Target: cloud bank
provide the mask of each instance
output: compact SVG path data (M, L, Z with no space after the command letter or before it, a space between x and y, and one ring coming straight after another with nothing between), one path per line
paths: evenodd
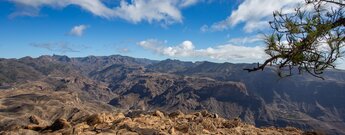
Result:
M187 40L178 45L172 46L166 46L167 41L162 41L154 39L150 39L138 42L137 44L145 49L149 50L158 54L170 57L191 58L200 58L200 57L213 59L218 61L241 62L256 62L264 60L267 57L264 51L264 48L259 46L250 47L242 46L238 46L231 44L219 45L214 47L210 47L203 49L197 49L191 41Z
M242 29L246 32L252 32L257 30L261 30L267 28L269 26L268 22L272 19L273 11L279 10L283 10L287 12L292 12L295 7L304 2L304 0L244 0L238 7L237 9L232 11L230 16L229 16L224 20L215 23L209 26L205 25L201 27L201 31L220 31L228 29L237 25L241 23L244 23L244 28Z
M182 22L182 15L180 9L186 7L193 5L199 2L201 0L131 0L130 2L126 0L121 0L118 6L114 7L110 7L108 6L100 0L7 0L16 4L17 11L11 14L10 17L23 16L38 16L39 12L42 7L60 8L64 8L71 5L77 6L93 14L93 15L108 19L119 18L126 20L133 23L137 23L142 21L146 21L150 23L155 21L158 22L163 22L167 24L178 22Z

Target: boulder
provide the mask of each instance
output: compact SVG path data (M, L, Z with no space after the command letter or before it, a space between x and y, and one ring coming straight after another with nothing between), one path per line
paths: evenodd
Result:
M29 122L33 124L39 125L42 124L42 120L38 117L34 115L33 115L29 117Z
M49 128L50 130L55 131L67 128L71 128L71 125L66 119L60 118L56 120Z

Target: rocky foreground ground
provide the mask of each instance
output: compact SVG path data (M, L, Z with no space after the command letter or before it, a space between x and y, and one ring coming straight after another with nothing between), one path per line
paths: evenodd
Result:
M8 135L21 134L35 135L36 134L67 134L65 135L74 134L106 134L129 135L153 135L155 134L164 135L173 134L171 135L188 134L218 134L241 135L285 135L316 134L311 132L304 132L298 129L292 127L280 128L269 127L267 128L257 128L252 125L243 123L238 119L229 120L227 119L221 118L216 114L209 113L206 111L198 112L191 114L184 114L181 112L175 112L168 114L158 111L150 113L136 112L131 112L126 114L122 113L107 114L103 113L85 116L77 120L71 121L61 118L50 124L46 125L45 122L36 116L30 116L28 120L32 123L25 126L19 126L8 129L8 131L0 131L0 134Z

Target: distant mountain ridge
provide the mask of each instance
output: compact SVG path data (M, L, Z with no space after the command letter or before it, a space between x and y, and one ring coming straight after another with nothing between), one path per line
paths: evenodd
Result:
M43 56L36 58L26 57L18 59L0 59L0 92L16 91L17 90L25 93L25 89L40 89L55 92L59 91L76 93L83 101L92 103L99 102L106 105L97 110L109 110L108 106L114 106L114 110L129 110L144 111L161 110L169 112L180 110L189 113L197 111L207 110L227 118L238 117L247 122L261 126L293 126L307 130L321 130L329 134L345 134L345 105L343 101L345 97L345 70L327 70L323 76L327 79L323 81L306 74L283 78L278 77L274 68L270 66L263 71L251 73L246 72L242 69L255 66L255 64L243 64L200 62L185 62L171 59L160 61L141 59L118 55L106 56L93 56L73 58L65 56L55 55L53 56ZM0 108L0 117L10 117L8 110ZM3 100L11 100L8 96Z

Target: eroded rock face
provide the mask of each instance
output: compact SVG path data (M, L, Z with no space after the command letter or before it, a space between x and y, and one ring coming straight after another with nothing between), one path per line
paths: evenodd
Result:
M110 134L143 134L147 135L154 134L170 135L189 134L226 134L245 135L267 134L284 135L288 134L293 135L297 135L304 134L304 132L298 129L290 127L282 128L276 128L272 127L266 128L257 128L252 125L243 123L238 119L230 120L218 117L218 115L205 111L188 114L185 114L179 111L168 114L160 111L156 111L148 114L140 114L133 117L127 117L122 113L109 114L103 113L90 115L80 120L72 121L68 121L65 119L57 119L52 125L45 127L34 127L29 125L24 129L20 128L16 130L3 132L3 134L20 133L25 129L34 134L48 134L52 133L73 134L95 134L99 133Z
M265 110L264 105L259 98L250 96L244 85L239 82L221 82L213 79L202 77L198 78L194 77L186 77L161 73L144 73L146 74L135 75L131 75L118 83L110 85L112 91L118 96L108 102L112 106L128 110L139 110L146 111L149 109L153 109L162 110L167 112L171 112L179 110L183 112L189 112L205 110L212 111L224 117L230 118L239 116L246 111L253 112L259 112L260 109ZM252 117L248 117L248 122L254 123L255 119L254 114L247 116L254 116Z

